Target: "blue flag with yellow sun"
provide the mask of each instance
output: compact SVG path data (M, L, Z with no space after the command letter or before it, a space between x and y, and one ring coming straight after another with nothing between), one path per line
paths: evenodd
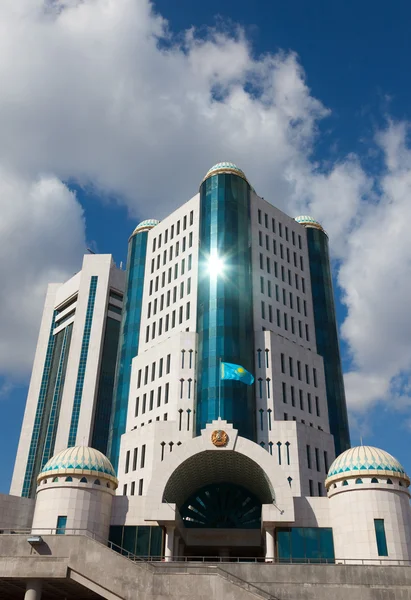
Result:
M240 365L225 362L221 362L220 372L220 376L222 380L235 380L240 381L248 385L252 385L254 381L253 375L243 367Z

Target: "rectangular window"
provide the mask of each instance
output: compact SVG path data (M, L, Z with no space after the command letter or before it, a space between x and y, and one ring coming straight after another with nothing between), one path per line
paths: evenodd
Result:
M280 327L281 327L281 321L280 310L278 309L276 310L277 322L277 326Z
M288 228L289 227L285 226L285 237L287 242L289 241Z
M263 254L261 253L260 252L259 257L260 269L264 270L263 258Z
M286 297L286 291L283 287L282 293L283 297L283 303L286 307L287 304Z
M305 295L305 279L303 278L301 278L302 290Z
M161 389L162 391L161 385L159 388L158 386L157 395L157 407L160 407L161 403Z
M151 381L154 381L155 377L156 367L156 363L154 362L152 363L151 376Z
M309 482L309 494L310 496L314 496L314 485L313 480L310 479Z
M302 244L301 235L298 235L298 243L299 249L302 249Z
M151 390L150 392L149 409L150 411L153 410L154 400L154 390Z
M297 361L297 374L298 380L302 381L301 380L301 362L299 361Z
M318 482L318 496L321 497L322 495L322 486L321 482Z
M171 354L169 354L167 355L166 364L166 374L168 374L170 373L171 359Z
M282 389L283 403L287 403L286 385L286 383L284 382L282 382Z
M317 396L315 396L316 415L319 417L320 417L320 412L319 401L319 397Z
M181 275L184 275L185 271L185 259L182 259L181 266Z
M141 379L142 371L143 370L139 369L138 374L137 389L140 388L141 384Z
M164 234L164 243L166 244L168 241L168 229L167 229Z
M63 535L65 534L67 521L67 516L58 516L57 520L56 535Z
M260 278L260 290L263 295L264 293L264 278L262 275Z
M315 448L315 452L316 468L319 473L320 471L320 466L319 449L317 448Z
M147 343L149 342L150 334L150 328L148 325L146 328L146 337L145 342Z
M135 409L135 417L137 417L139 412L139 397L136 398Z
M265 304L263 300L261 303L261 313L262 319L265 319Z
M303 393L303 392L300 388L299 392L299 396L300 408L302 410L304 410Z
M184 295L184 281L180 283L180 299L182 299Z
M276 230L275 227L275 220L276 219L272 218L272 231L274 234Z
M329 468L328 457L327 451L324 451L324 461L325 473L328 473Z
M145 368L144 381L144 385L147 385L148 381L148 377L149 369L148 364Z
M145 464L146 446L145 444L144 444L141 449L140 466L140 468L144 468Z
M317 373L316 368L313 368L313 375L314 387L318 387L317 380Z
M178 277L178 263L176 263L174 267L174 279L177 279Z
M189 234L189 247L192 247L193 241L193 235L191 231Z
M268 215L265 213L264 215L265 227L268 228Z
M180 220L179 222L178 220L177 225L176 235L179 235L180 233Z
M262 238L262 232L260 231L258 232L259 242L259 246L262 246L263 245Z
M187 294L188 296L191 292L191 278L188 278L187 281Z
M139 480L139 484L138 495L140 495L140 497L143 493L143 479L141 479Z
M280 223L278 223L279 232L279 236L282 237L282 224Z
M190 271L192 267L192 257L191 253L188 257L188 270Z
M287 313L284 313L284 329L288 331L288 317Z
M124 484L123 487L123 495L126 496L127 494L127 484Z
M142 412L142 414L145 414L146 410L146 404L147 394L143 394Z
M273 252L276 256L277 252L277 249L276 240L273 239Z
M268 297L271 297L272 293L271 295L271 281L267 281L267 293Z
M179 308L179 324L181 324L183 320L183 308L181 305Z
M280 258L283 259L284 259L283 244L280 244Z
M130 455L130 451L128 450L126 454L125 472L126 473L130 472L129 471Z
M266 250L269 250L270 246L269 248L269 236L267 235L265 236L266 242Z
M187 226L187 216L184 216L183 219L183 230L186 230Z
M295 376L294 375L293 370L293 361L292 357L289 357L289 372L291 377Z
M282 352L280 356L281 360L281 372L284 373L285 373L285 356Z
M308 324L305 324L305 325L306 341L310 341L309 335L309 331Z
M164 399L165 404L167 404L169 399L169 383L166 383L165 388L165 401Z
M278 277L278 265L277 261L274 261L274 274L277 279Z
M159 323L158 331L158 335L161 335L162 334L162 330L163 320L164 319L160 318Z
M190 225L193 225L193 211L190 211Z
M174 286L173 291L173 303L175 303L177 299L177 286Z
M167 293L167 297L166 306L168 307L170 306L171 294L170 290L168 290Z
M292 334L295 334L295 320L293 316L291 316L291 330Z
M374 522L376 538L377 547L379 556L388 556L388 551L384 523L384 519L374 519Z
M310 383L309 368L307 364L305 366L305 370L306 382L307 384L311 384Z
M269 322L272 323L272 305L268 305L268 312L269 318Z
M287 421L288 419L288 413L284 413L284 420Z
M186 319L187 321L190 317L190 302L187 302L186 307Z
M306 447L307 465L310 470L312 468L311 457L311 452L310 445L307 444Z
M294 408L295 406L295 391L294 386L291 386L291 403Z
M165 318L165 331L167 332L169 328L169 315L167 314Z
M312 413L312 409L311 394L309 393L307 393L307 400L308 406L308 410L310 414Z
M258 209L258 223L261 224L261 211L262 210Z
M296 232L292 231L292 243L295 247L295 233Z
M131 484L131 494L132 496L135 495L135 484L134 480Z

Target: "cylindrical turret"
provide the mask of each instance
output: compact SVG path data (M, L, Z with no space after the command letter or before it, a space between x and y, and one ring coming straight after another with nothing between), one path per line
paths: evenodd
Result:
M241 436L254 439L255 425L254 388L238 381L222 381L220 386L219 360L240 365L253 372L253 339L252 284L250 238L250 186L243 172L232 163L219 163L209 170L200 187L200 224L197 328L198 336L198 357L197 410L196 414L197 434L209 423L220 416L231 423L238 429Z
M323 357L324 365L330 431L334 437L335 452L337 456L350 447L349 426L339 346L337 325L328 244L328 237L321 225L310 216L301 216L294 219L306 228L309 257L311 284L312 291L317 352Z
M126 285L118 351L111 418L110 431L108 446L108 453L113 466L117 469L118 464L121 434L125 433L132 359L138 354L142 299L143 293L147 244L148 232L160 222L151 218L142 222L135 229L129 240L126 274Z

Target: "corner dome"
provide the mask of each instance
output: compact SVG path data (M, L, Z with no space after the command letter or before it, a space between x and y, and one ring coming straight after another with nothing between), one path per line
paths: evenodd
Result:
M130 237L131 237L136 234L144 231L148 231L160 223L160 221L155 219L148 219L139 223L133 232Z
M391 455L387 452L378 448L367 446L357 446L347 450L337 457L330 466L325 484L327 488L332 483L338 480L345 479L362 475L381 475L403 479L409 486L410 480L401 464Z
M206 174L202 181L202 183L207 179L212 176L219 174L231 174L236 175L244 179L248 184L248 181L243 171L233 163L229 162L221 162L214 165Z
M53 476L74 474L77 475L91 475L114 482L117 487L118 481L113 466L107 457L99 451L93 448L85 446L75 446L64 450L58 453L47 462L41 471L37 479L38 483L47 477Z
M303 215L301 216L296 216L294 220L300 224L306 227L311 228L315 228L320 230L324 232L324 230L321 224L312 217L307 215Z

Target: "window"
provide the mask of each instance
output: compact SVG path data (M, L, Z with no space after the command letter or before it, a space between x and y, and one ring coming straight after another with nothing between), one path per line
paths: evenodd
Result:
M135 484L134 480L131 484L131 495L133 496L135 493Z
M145 444L144 444L141 449L140 466L140 468L144 468L145 464L146 446Z
M293 377L294 376L293 371L293 361L292 357L289 357L289 372L291 377Z
M56 535L63 535L65 534L67 521L67 516L58 516L57 520Z
M139 482L138 495L140 495L140 497L143 493L143 479L140 479Z
M286 385L286 383L284 382L282 382L282 389L283 403L287 403Z
M165 388L165 401L164 399L165 404L167 404L169 399L169 383L166 383Z
M314 387L318 387L317 382L317 372L315 368L313 368L313 375Z
M388 551L385 530L384 523L384 519L374 519L374 523L376 538L377 548L379 556L388 556Z
M324 459L325 473L328 473L329 468L328 457L327 451L324 451Z
M171 354L169 354L167 355L166 364L166 374L169 374L170 372L171 356Z
M270 261L269 257L266 257L266 261L267 273L271 273Z
M130 472L129 471L130 454L130 451L127 451L126 455L125 472L126 473Z
M321 482L318 482L318 496L320 496L321 498L322 494L322 486Z
M193 225L193 211L190 211L190 225Z
M309 368L307 364L305 366L305 370L306 382L307 384L311 384L310 383Z
M138 448L134 448L133 457L132 470L135 471L137 467L138 452Z
M314 487L313 480L310 479L309 482L309 494L310 496L314 496Z
M374 477L374 478L371 479L371 483L376 484L374 483L379 483L378 479Z
M286 413L284 413L284 421L287 421L288 419L288 414Z
M142 414L145 414L146 408L146 402L147 394L143 394L143 399L142 410Z
M285 373L285 356L282 352L280 356L281 358L281 372L284 373Z
M261 211L262 210L258 209L258 223L260 224L262 223L261 218Z
M260 253L259 258L260 265L260 269L264 269L263 257L262 253Z
M258 232L259 242L259 246L262 246L263 245L262 240L262 232L260 231Z
M306 447L307 465L310 470L312 468L311 457L311 450L309 445L307 443Z
M265 319L265 304L263 300L261 303L261 315L262 319Z
M294 408L295 406L295 390L294 386L291 386L291 403Z
M272 309L272 305L268 305L268 313L269 321L271 324L273 320Z
M320 464L319 453L319 449L317 448L315 448L315 452L316 468L319 473L320 471Z
M299 396L300 408L302 410L304 410L303 393L303 392L300 388L299 392Z
M136 398L135 409L135 417L138 417L139 409L139 397Z
M264 278L262 275L260 278L260 290L263 295L264 293Z
M140 388L141 384L141 379L142 371L141 368L138 372L137 388Z
M301 362L299 361L297 361L297 372L298 380L302 381L301 380Z
M267 281L267 293L268 297L271 297L272 293L271 292L271 281Z
M362 484L363 482L361 478L357 478L355 482L355 484Z
M268 228L268 216L265 212L264 217L265 227Z
M308 410L310 414L312 413L312 409L311 394L309 393L307 393L307 400L308 406Z

